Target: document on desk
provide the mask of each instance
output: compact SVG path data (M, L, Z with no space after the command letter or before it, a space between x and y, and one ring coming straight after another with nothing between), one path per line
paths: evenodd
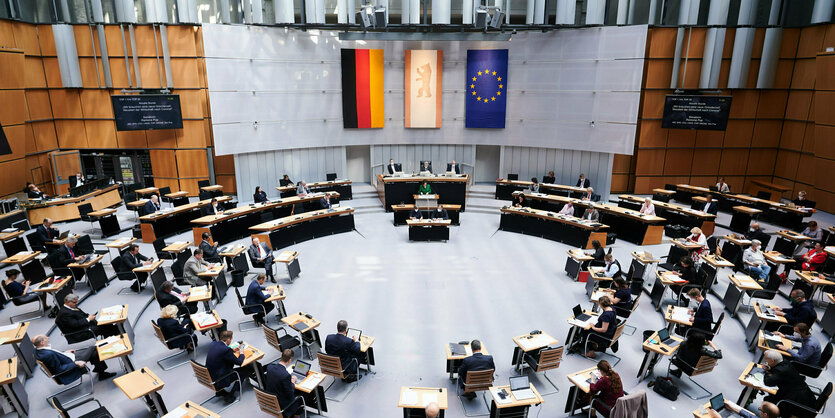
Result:
M189 295L195 297L205 296L208 292L208 286L204 285L205 286L199 286L191 287L189 291Z
M570 325L586 328L585 327L595 324L597 322L598 316L596 315L592 315L588 320L584 321L580 321L576 319L573 318L568 321Z
M217 324L218 322L214 315L206 312L195 314L191 317L195 317L200 327L205 327Z
M184 241L177 241L170 244L173 246L177 246L184 245L188 242Z
M103 315L120 314L124 308L124 305L116 305L104 308L100 309L100 314Z
M106 349L102 350L102 355L105 356L112 355L127 350L127 347L122 343L116 343Z
M417 393L415 391L411 390L406 390L403 394L402 399L402 403L405 405L417 405L418 399Z
M313 390L318 384L318 379L315 378L311 376L303 380L299 387L301 387L307 390Z
M166 418L181 418L187 415L188 411L184 408L180 407L177 407L164 416Z
M690 322L690 314L687 308L683 307L674 307L671 316L672 320L680 322Z
M120 316L119 314L99 314L98 319L97 317L97 322L106 322L115 320L121 317Z
M14 325L9 325L0 327L0 332L3 332L13 330L18 328L19 326L19 324L12 324Z
M431 403L435 402L436 404L438 400L438 395L435 393L424 393L421 400L421 406L425 407Z

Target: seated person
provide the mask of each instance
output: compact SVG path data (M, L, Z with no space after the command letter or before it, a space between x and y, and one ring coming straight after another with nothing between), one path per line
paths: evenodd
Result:
M426 406L424 410L425 416L427 418L439 418L440 416L440 410L439 405L435 402L431 402Z
M679 348L676 354L671 360L671 365L676 367L676 369L671 369L669 373L679 378L684 371L687 375L691 375L701 356L705 355L713 358L722 359L722 352L711 341L707 340L705 335L699 332L691 332Z
M418 207L413 207L410 211L409 215L409 219L414 220L419 220L423 218L422 211L417 208Z
M595 358L597 349L602 348L603 352L608 347L618 325L617 317L612 305L611 299L607 296L601 296L598 301L598 305L602 308L602 312L594 326L592 326L585 334L584 345L589 350L582 354L588 358Z
M615 291L611 298L613 306L627 310L631 310L633 306L632 295L627 282L621 277L619 277L614 280L615 287Z
M29 183L26 190L27 196L30 199L43 199L47 197L47 195L40 191L38 187L35 184Z
M103 361L99 360L98 352L95 346L91 345L81 349L71 350L64 352L55 350L51 347L49 337L40 333L31 339L35 349L35 358L44 364L50 373L62 384L67 385L78 379L87 372L86 365L89 361L94 367L93 370L97 375L99 382L114 377L117 373L107 372L107 364Z
M57 266L52 267L65 268L69 268L69 265L84 260L84 255L76 252L75 247L77 243L77 237L70 237L65 240L64 245L60 246L58 250L57 250L59 254L56 260ZM85 269L75 267L70 269L75 280L81 280L85 273Z
M528 190L535 193L538 193L540 189L540 186L536 177L533 177L531 180L532 183L528 186Z
M806 299L805 291L801 289L793 289L790 294L790 301L792 308L784 309L776 306L773 310L775 315L781 316L785 318L788 325L795 325L799 323L810 324L814 324L818 314L815 312L813 302ZM769 329L767 325L766 329Z
M122 263L122 272L132 272L133 269L152 264L153 260L139 253L139 246L135 244L131 244L121 257ZM131 285L131 289L136 292L140 292L140 287L147 279L149 273L143 272L136 272L137 281L136 281Z
M222 214L224 210L223 206L217 199L213 197L208 205L203 208L203 215L215 215Z
M718 182L717 180L716 187L717 191L721 192L722 193L728 193L730 192L730 188L728 184L725 181L724 177L719 177Z
M143 215L148 215L160 210L159 197L155 194L150 197L143 207Z
M42 301L44 307L46 307L46 293L40 293L40 294L29 291L30 281L25 279L22 283L15 281L20 274L20 271L16 269L10 269L6 271L6 279L2 283L7 295L11 298L17 298L17 304L24 304L40 300Z
M358 373L358 367L360 360L364 355L361 350L361 343L354 337L351 338L347 337L348 323L344 319L337 322L337 333L328 335L325 342L325 350L328 355L340 357L341 365L345 371L346 378L343 380L346 382L354 382L362 377Z
M95 313L89 314L78 308L79 298L77 295L71 293L64 296L64 305L60 308L55 320L56 325L70 344L80 342L98 336L102 336L106 337L119 335L119 329L114 325L108 325L98 326Z
M329 209L333 206L330 200L330 195L326 194L320 200L320 207L323 209Z
M798 196L796 199L792 200L792 203L794 203L796 207L807 207L808 203L807 197L806 199L807 193L804 191L800 191L798 192Z
M827 258L827 254L824 250L823 245L818 240L811 249L804 254L793 258L800 264L801 271L818 271L823 265ZM780 277L785 277L785 271Z
M769 349L764 352L765 362L763 368L765 372L763 383L767 386L778 388L776 394L765 396L764 401L779 405L781 416L786 417L796 416L802 418L816 415L789 403L778 403L782 400L790 400L801 405L814 405L815 396L805 381L805 378L798 373L794 366L787 361L783 361L783 357L777 350Z
M697 303L697 307L695 310L691 310L691 316L692 328L708 332L712 332L713 320L712 309L709 301L703 296L698 288L691 288L687 293L690 298Z
M575 186L575 187L580 188L590 188L590 180L586 178L584 174L580 172L578 180Z
M587 187L585 192L581 195L581 200L592 201L594 200L594 189L591 187Z
M443 208L441 204L438 204L436 210L432 211L432 219L441 219L445 220L449 219L447 210Z
M554 184L556 179L555 178L554 171L549 171L547 175L543 176L542 183L550 184Z
M714 201L711 194L707 194L705 197L705 203L697 209L703 212L711 214L716 215L718 211L718 202Z
M581 268L584 270L588 268L593 262L597 266L601 266L605 265L605 251L599 240L592 240L592 251L584 251L589 255L593 256L593 260L586 261L582 264Z
M458 375L458 382L459 386L463 391L467 376L467 372L472 371L496 370L492 355L485 355L481 353L482 345L480 341L476 339L471 341L470 346L473 355L463 359L457 371ZM463 396L469 399L473 399L477 396L475 392L464 393Z
M267 194L262 190L261 186L257 186L254 195L253 194L254 203L258 203L267 202L268 200Z
M423 181L420 186L418 190L418 194L421 195L426 195L433 194L431 186L429 185L427 181Z
M306 196L306 195L311 193L307 185L306 181L302 180L299 184L296 191L297 196L302 197Z
M262 309L256 306L251 306L246 309L247 313L254 314L253 317L256 325L263 325L265 321L265 316L275 308L274 304L266 301L271 295L263 292L265 289L264 284L266 280L266 274L259 274L250 284L247 290L245 305L260 305L264 308Z
M815 242L822 242L822 229L818 225L816 221L813 220L808 222L807 227L800 233L811 238L811 240L803 242L803 246L810 248L814 245Z
M276 395L280 407L283 408L283 416L288 417L298 416L297 414L301 407L301 398L295 396L295 384L298 383L296 376L291 374L288 369L294 356L293 350L289 349L284 349L281 353L280 359L278 363L271 363L266 366L264 388L265 391Z
M689 283L695 282L696 278L696 271L694 267L694 263L692 258L688 256L683 256L675 267L673 272Z
M287 174L284 174L282 178L282 179L279 180L279 183L281 187L289 186L293 186L294 184Z
M779 344L775 347L779 350L785 351L791 354L791 360L797 361L809 365L816 366L820 363L821 355L821 347L819 342L815 338L811 336L810 327L804 323L798 323L794 325L794 335L785 335L779 332L774 332L775 335L788 339L795 342L801 342L801 347L796 350L791 347L787 347Z
M586 209L583 214L582 219L591 221L596 222L599 220L599 213L597 209L593 207L589 207L591 208Z
M457 174L461 174L461 170L459 165L457 164L455 160L452 160L447 166L447 172L451 172Z
M169 348L185 348L188 352L192 352L197 344L197 338L193 334L190 321L187 317L181 322L177 320L178 308L173 305L168 305L161 309L160 317L156 322L161 331L165 339L168 343Z
M650 198L645 198L642 207L641 207L639 212L642 214L655 216L656 212L655 211L655 207Z
M240 389L240 382L234 381L230 373L236 373L241 381L250 375L249 369L235 366L241 366L245 359L244 354L240 352L240 348L235 343L235 349L231 348L233 333L232 331L222 331L220 335L219 341L214 341L210 343L207 354L205 366L208 370L210 376L215 383L214 387L222 389L216 392L216 396L223 397L225 402L229 404L233 403L236 399L235 393Z
M513 199L513 207L518 207L516 208L524 207L525 205L525 199L523 195L519 194L520 195L516 195Z
M202 240L198 247L203 253L203 257L207 262L214 263L220 262L221 258L217 251L218 243L216 242L212 243L211 244L209 240L211 236L209 232L203 232L201 236Z
M44 218L43 223L36 228L37 235L43 243L51 243L60 236L60 232L56 229L52 227L52 220L49 218Z
M177 307L178 311L177 315L186 317L197 312L198 310L197 302L186 302L188 296L188 292L182 292L179 288L175 287L173 282L166 280L161 284L159 289L155 292L155 296L160 307L163 308L170 305Z
M274 259L271 248L265 243L261 243L259 237L253 236L251 240L252 243L248 250L250 259L254 262L256 261L264 264L265 272L266 276L270 279L272 283L276 283L273 272L273 268Z
M575 210L571 201L569 201L564 204L559 213L563 215L574 216L575 212Z
M622 274L620 263L616 260L614 258L613 254L609 253L604 256L605 268L603 274L605 277L616 278L620 278Z
M760 251L761 242L755 238L751 243L750 247L744 250L743 255L743 265L752 276L762 282L767 283L771 269L771 266L767 264L762 251Z
M203 259L203 250L199 248L194 250L193 255L185 262L183 270L183 276L186 281L193 286L202 286L206 285L210 282L197 274L207 270L212 265Z
M749 240L754 240L754 239L758 240L762 243L770 239L769 235L763 231L759 223L757 222L752 222L750 226L749 231L745 234L745 238Z
M707 238L700 228L696 227L693 227L690 232L692 233L685 239L689 243L695 244L701 247L692 251L692 257L694 260L694 262L698 260L701 255L707 248Z
M432 169L430 164L428 161L424 161L421 167L420 172L427 172L430 174L432 173Z
M393 159L390 159L389 163L386 167L387 170L390 175L395 173L398 172L397 167L393 161Z
M596 374L592 374L589 393L584 393L580 401L582 405L588 405L591 401L592 397L597 397L591 405L590 416L594 417L598 413L605 417L609 417L611 409L613 408L618 398L624 396L623 385L619 374L615 372L607 360L600 360L597 365L597 370L600 374L599 379Z
M748 410L733 402L728 399L724 399L725 407L729 411L733 412L735 417L750 418L776 418L780 417L780 412L776 405L769 402L763 402L759 408L759 415L756 415ZM710 408L707 409L709 418L722 418L722 415L718 412Z

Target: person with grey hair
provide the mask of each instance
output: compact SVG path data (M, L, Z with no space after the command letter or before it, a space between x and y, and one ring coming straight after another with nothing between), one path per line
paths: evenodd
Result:
M183 316L188 316L197 312L198 310L197 302L186 302L189 294L176 287L173 282L166 280L160 286L160 288L155 291L155 297L161 308L172 304L178 308L178 315Z
M777 404L781 401L791 401L792 403L785 402L779 405L781 416L788 417L810 417L815 415L795 405L814 405L815 397L804 379L790 362L784 361L781 352L770 348L764 354L766 363L762 367L765 372L763 383L767 386L778 388L776 394L766 396L763 401Z
M192 257L189 258L184 265L184 279L193 286L203 286L209 282L198 275L198 274L208 269L212 265L203 259L204 252L200 247L194 250Z
M345 382L352 382L362 378L358 373L358 367L360 360L364 355L361 349L361 345L356 337L349 338L347 335L348 323L344 319L337 322L337 333L326 336L325 350L328 355L336 356L340 357L341 363L346 372L347 377Z
M99 359L98 352L95 346L91 345L80 349L70 350L63 352L53 349L50 344L50 340L48 336L41 334L32 338L32 342L35 348L35 356L60 383L65 385L73 382L87 372L86 363L91 363L94 367L93 371L97 373L99 382L115 376L117 374L110 372L106 372L107 364Z
M440 410L439 405L435 402L430 402L425 408L425 414L426 418L438 418L440 415Z
M311 193L307 185L306 181L302 180L299 184L296 191L297 196L302 197L306 196L306 195Z
M77 238L73 236L67 238L59 250L59 255L57 258L58 267L66 268L70 264L83 260L84 255L77 253L75 249L77 242ZM81 277L76 277L77 281Z
M118 328L114 325L108 325L98 326L96 319L96 313L88 314L79 308L78 309L79 299L77 295L70 293L64 297L64 304L60 309L55 319L56 326L57 326L70 344L75 343L99 336L110 336L119 335Z
M757 239L753 239L749 248L745 249L743 253L743 264L749 273L759 280L759 281L767 283L771 269L765 260L763 252L760 250L761 242Z

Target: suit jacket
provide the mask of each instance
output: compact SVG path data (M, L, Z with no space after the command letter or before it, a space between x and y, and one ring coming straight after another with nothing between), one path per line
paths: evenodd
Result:
M280 179L279 182L280 186L284 187L292 184L292 180L290 179L286 180L284 179Z
M707 331L711 331L713 319L711 305L707 298L705 298L698 307L694 313L693 328L701 329Z
M259 284L256 280L252 280L247 290L245 301L245 305L263 305L268 297L270 297L263 292L264 287ZM247 313L261 313L265 311L256 307L250 307L246 309Z
M360 341L355 342L350 338L341 334L332 334L327 336L325 344L325 350L328 355L337 356L340 358L342 367L346 368L351 361L355 358L359 358L363 355L361 349ZM353 370L354 366L351 367Z
M268 200L266 193L262 191L262 192L254 194L253 197L254 197L254 201L255 203L259 203L264 202Z
M764 232L760 228L759 230L751 232L750 230L744 234L745 236L748 240L752 240L756 239L762 242L763 243L768 242L765 240L770 240L770 236ZM762 251L765 248L761 248Z
M135 256L128 251L124 251L126 252L121 256L122 262L122 268L123 272L128 272L134 269L142 266L141 262L149 260L148 258L138 252Z
M253 262L257 262L259 260L260 256L258 248L254 245L250 245L248 251L250 258ZM271 257L272 251L265 243L259 243L259 246L264 249L265 255L265 261Z
M208 370L211 377L215 381L215 388L220 389L227 387L233 382L231 376L221 377L230 373L235 366L240 366L246 358L243 354L235 355L232 349L222 342L218 341L213 341L209 346L205 365Z
M386 166L389 174L394 174L394 173L396 170L396 165L394 164L390 164Z
M555 181L555 177L548 176L544 176L542 179L542 183L551 184L553 184Z
M58 267L66 268L70 264L75 263L74 257L81 255L76 251L72 249L63 244L58 250L59 254L57 258Z
M223 205L219 202L217 202L217 207L216 211L215 209L211 204L207 205L203 208L203 214L206 215L214 215L221 211L225 210L224 209Z
M277 396L279 404L282 408L286 408L292 403L294 396L295 388L292 382L292 377L284 365L277 363L271 363L266 367L265 388L266 391Z
M447 165L447 171L451 171L457 173L455 174L460 174L460 164L457 164L457 162L454 166L450 163L448 164Z
M590 187L590 180L587 178L580 180L579 178L575 186L576 187L586 188Z
M96 325L96 320L89 321L87 313L78 308L74 310L62 305L55 319L55 322L60 331L65 335L68 343L74 343L90 339L94 335L87 333L81 333L73 335L67 335L88 329Z
M146 214L150 214L155 212L159 210L161 206L153 204L153 201L149 200L143 207L145 215Z
M435 219L445 219L443 220L449 219L447 210L442 208L441 211L436 210L438 209L432 211L432 218Z
M764 375L764 383L769 386L774 386L779 387L776 396L777 400L791 400L804 405L813 405L815 399L813 394L803 378L797 371L794 366L787 361L783 361L772 368Z
M36 229L37 235L41 240L43 242L49 242L59 237L60 234L58 230L54 228L47 229L42 223Z
M326 209L327 209L331 208L332 204L330 201L324 198L320 199L320 204L321 208Z
M422 219L422 213L419 209L415 208L413 208L410 212L409 217L411 218Z
M27 190L27 197L30 199L34 199L41 198L43 197L43 193L29 190Z
M157 323L166 341L181 335L189 335L192 333L177 320L173 318L158 318ZM168 343L170 348L184 348L192 341L191 338L180 337Z
M43 363L53 376L58 375L55 379L64 385L74 382L84 374L85 369L77 367L73 361L67 356L61 352L44 348L35 350L35 358Z
M464 358L461 363L458 370L459 381L463 383L466 381L466 375L468 371L480 371L492 369L496 370L492 356L483 354L479 352L480 353L475 353L471 356Z
M708 213L715 215L717 214L718 208L718 202L714 200L715 201L709 202L711 203L705 202L705 203L702 208L702 211Z
M193 285L197 285L201 286L207 284L207 281L199 277L198 278L198 273L205 271L209 265L205 260L197 260L193 255L184 263L183 272L184 279Z
M591 208L585 210L583 215L582 218L585 219L589 219L596 222L599 220L599 213L598 211L594 211L593 212ZM589 215L591 215L590 219Z
M184 312L184 305L180 299L176 296L170 293L165 292L158 290L155 295L157 301L160 306L160 308L164 308L165 306L172 305L177 306L180 310L177 314L185 314L189 313L186 308Z
M432 168L430 164L428 167L421 166L420 169L421 172L429 172L431 175L432 171Z
M219 259L220 257L215 246L211 245L209 242L204 240L199 244L199 248L203 251L203 255L204 259L208 259L210 260L215 259Z

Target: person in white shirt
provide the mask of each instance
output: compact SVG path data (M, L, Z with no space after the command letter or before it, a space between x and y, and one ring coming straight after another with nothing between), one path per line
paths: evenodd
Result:
M751 241L751 246L743 252L743 264L751 275L758 277L760 281L765 281L767 282L771 268L771 266L767 264L762 251L760 251L761 241L755 239Z
M302 197L303 197L310 193L310 191L307 187L307 185L306 181L302 180L299 184L298 188L297 189L297 196Z
M719 177L718 181L716 185L717 191L724 193L726 193L730 192L730 190L729 186L725 181L724 177Z
M574 215L575 211L574 208L571 202L572 201L568 201L562 208L559 213L563 215L576 216Z
M640 210L641 215L642 214L655 216L655 207L650 198L645 198L642 206Z
M531 180L532 184L529 185L528 190L535 193L538 193L540 189L540 186L536 177L533 177Z
M619 277L621 273L621 267L619 263L615 260L613 255L611 253L604 255L605 267L604 276L607 277L613 278L617 276Z
M587 191L583 194L581 199L584 200L589 200L589 201L593 200L594 193L594 189L591 187L589 187L585 190Z

